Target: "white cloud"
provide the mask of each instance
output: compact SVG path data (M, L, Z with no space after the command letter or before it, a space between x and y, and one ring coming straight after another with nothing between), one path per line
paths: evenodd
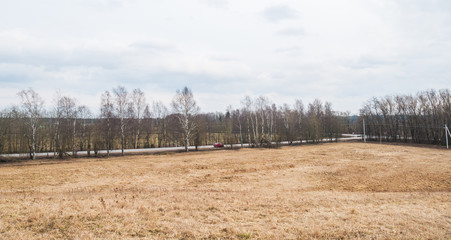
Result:
M275 34L285 36L292 36L296 37L298 36L302 36L306 35L306 33L304 29L300 28L287 28L285 29L280 30Z
M301 55L301 48L297 46L292 46L294 47L281 48L274 50L279 53L283 53L287 55L288 56L296 57Z
M296 19L299 15L298 11L294 9L287 5L276 5L269 7L265 8L262 14L268 21L272 22L277 23L282 20L292 19Z
M199 0L201 3L206 4L213 7L222 8L226 8L228 5L229 1L227 0Z
M129 46L142 50L161 51L171 51L176 50L176 47L171 45L167 43L163 43L153 42L148 41L146 42L139 42L133 43Z

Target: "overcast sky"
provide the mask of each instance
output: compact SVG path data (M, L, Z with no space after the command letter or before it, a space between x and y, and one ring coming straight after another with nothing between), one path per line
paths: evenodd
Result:
M304 0L283 1L266 0L135 0L0 0L0 108L19 103L17 92L30 87L39 93L50 107L57 90L66 95L77 98L79 103L89 106L93 112L98 112L101 92L120 85L130 90L140 88L145 92L147 101L160 100L168 105L177 90L187 86L191 88L202 112L224 111L229 104L238 109L242 97L264 95L277 104L294 104L295 99L303 99L304 105L316 98L332 102L334 110L357 113L363 102L374 96L414 93L420 90L447 88L451 87L451 0L320 0L316 1Z

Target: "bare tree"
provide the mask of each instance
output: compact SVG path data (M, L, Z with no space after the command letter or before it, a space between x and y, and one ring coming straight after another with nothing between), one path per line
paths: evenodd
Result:
M293 130L291 124L292 126L292 123L293 113L288 104L284 104L281 108L281 113L283 122L283 126L285 131L285 140L289 141L290 143L291 144L293 140L292 138Z
M304 128L307 132L308 139L309 139L316 143L322 140L324 131L323 126L324 128L323 122L322 124L324 114L322 102L318 99L315 99L314 102L309 104L308 107L307 115L306 120L306 127Z
M4 153L4 146L6 145L5 136L10 127L8 126L10 125L8 119L7 121L7 116L6 111L2 110L1 112L0 110L0 154Z
M154 131L153 130L154 123L153 125L152 114L150 108L148 104L146 104L143 112L142 123L142 129L144 133L145 131L145 137L144 148L148 148L152 147L151 140L151 135Z
M29 137L31 141L30 152L30 158L34 160L36 153L36 134L38 126L39 121L43 111L43 106L44 102L40 96L36 92L30 88L31 89L21 91L17 94L21 97L22 103L22 107L25 114L29 121L28 122L31 132L31 136Z
M50 135L52 136L53 149L55 159L58 155L61 159L70 149L72 152L72 156L76 157L76 150L77 126L78 110L76 104L76 99L65 96L62 96L58 91L55 100L55 108L53 111L52 127L53 131Z
M182 90L177 90L176 94L172 101L172 107L175 114L176 114L183 131L185 143L185 151L188 152L188 148L190 139L192 132L196 127L194 119L196 115L197 115L199 111L199 107L198 107L191 91L186 85Z
M88 127L88 122L92 116L92 115L88 107L87 107L83 105L78 107L78 110L79 118L81 122L80 131L81 131L79 143L79 148L82 150L86 149L88 157L90 156L91 148L91 133L89 125Z
M76 127L77 117L78 113L75 100L69 97L64 97L63 96L62 101L64 112L64 116L66 121L67 127L66 132L63 134L65 135L67 139L67 143L71 142L71 146L72 154L73 157L76 157L75 143L77 142L75 141L76 135Z
M53 132L52 143L53 147L54 158L57 158L60 147L60 134L62 122L63 114L62 108L60 103L61 95L59 91L58 92L57 90L55 100L54 98L55 103L55 107L53 111L52 112L52 122Z
M274 137L277 133L276 127L277 116L279 111L278 111L277 107L274 103L269 107L268 105L267 110L269 113L268 120L269 134L270 136L269 141L272 142Z
M297 116L297 128L298 132L297 134L299 138L300 143L302 143L302 141L305 135L303 126L304 124L305 116L305 112L304 105L301 99L297 99L295 102L295 112Z
M232 112L233 110L231 105L229 105L226 110L226 113L223 119L223 125L224 123L223 129L224 135L224 140L226 144L230 144L230 147L232 150L234 141L233 132L233 125Z
M242 131L243 113L238 109L237 109L232 112L232 118L236 121L235 126L238 127L239 133L239 140L242 148L243 146L243 136Z
M167 145L167 135L168 121L167 117L169 113L169 111L167 107L160 101L154 101L152 107L153 116L154 116L156 123L158 138L158 147L162 147L162 141L165 148Z
M139 148L139 142L140 136L141 124L143 116L143 113L145 109L145 96L143 92L138 88L139 89L134 89L131 96L131 101L130 103L132 107L134 116L133 116L136 120L136 124L135 128L136 128L135 132L134 141L134 148Z
M252 126L252 133L254 133L254 125L252 117L252 104L253 104L251 99L249 96L245 96L245 97L242 101L241 99L242 109L243 109L242 112L246 115L247 127L247 132L248 142L249 144L254 143L255 139L255 137L253 142L251 136L251 124Z
M24 123L25 121L24 112L20 110L17 106L13 106L4 111L1 117L2 126L0 128L4 138L3 147L4 145L4 153L9 153L28 152L30 148L28 142L25 137L27 136L26 131L23 131L25 127L29 128Z
M126 126L125 117L127 112L128 100L128 93L127 91L124 87L120 86L116 87L118 88L113 89L113 91L115 95L115 108L118 118L119 116L120 121L121 141L121 155L124 156L125 138L125 134Z
M257 111L256 115L260 114L261 132L261 139L259 139L260 143L262 139L266 139L267 141L267 137L265 135L265 120L267 113L265 110L268 105L268 100L267 98L263 96L259 96L256 100L255 102L256 106L256 111Z
M106 145L107 152L107 156L109 156L109 153L112 146L112 120L114 116L114 107L112 97L109 91L106 91L102 94L101 99L101 117L105 123L101 125L104 127L103 135ZM97 148L97 143L96 141L94 148L95 153L97 153L98 147Z
M442 130L444 125L450 122L450 95L448 89L437 90L431 90L419 92L415 96L411 95L406 95L388 96L380 98L373 98L366 103L361 110L361 118L365 118L365 124L367 135L369 140L399 141L421 143L444 144L445 135Z

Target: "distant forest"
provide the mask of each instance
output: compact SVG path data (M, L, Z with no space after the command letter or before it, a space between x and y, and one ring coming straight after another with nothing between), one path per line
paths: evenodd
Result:
M220 141L226 144L249 144L256 147L266 147L276 145L284 140L290 143L333 141L345 133L363 133L363 125L369 141L396 141L435 144L444 144L445 135L444 126L451 121L451 95L449 89L423 91L413 95L398 95L370 99L363 105L359 116L350 116L350 112L338 112L333 110L330 102L323 102L317 99L305 106L299 98L293 105L285 104L278 106L263 96L252 98L247 96L242 99L240 108L229 107L225 112L207 113L200 112L191 90L186 87L176 92L169 107L158 101L148 104L144 93L139 89L129 91L120 85L110 91L104 91L99 102L100 113L94 116L87 106L78 105L76 99L58 94L51 109L44 109L44 101L33 89L24 90L18 93L22 103L0 111L0 154L19 153L28 153L33 160L36 152L51 152L54 158L77 157L77 151L87 151L88 156L99 156L99 150L107 150L106 156L113 149L130 149L183 146L187 152L189 146L209 145Z
M367 136L370 140L381 141L395 141L444 145L446 140L445 131L445 126L451 122L451 97L449 89L442 89L438 91L434 90L423 91L413 95L401 95L372 98L365 103L360 111L360 122L365 121L365 128Z

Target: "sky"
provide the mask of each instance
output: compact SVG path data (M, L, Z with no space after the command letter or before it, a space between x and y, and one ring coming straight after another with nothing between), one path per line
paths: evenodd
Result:
M306 105L316 99L331 102L334 110L356 113L369 98L397 94L414 94L420 90L451 88L451 1L447 0L292 0L40 0L0 0L0 109L20 102L18 91L32 88L44 99L47 108L51 108L57 92L77 99L78 103L87 106L95 113L99 110L101 93L123 85L129 92L138 87L144 92L148 103L158 100L168 105L178 89L189 86L202 112L225 111L227 107L240 108L242 99L247 95L253 97L264 96L278 105L285 103L293 105L300 98Z

